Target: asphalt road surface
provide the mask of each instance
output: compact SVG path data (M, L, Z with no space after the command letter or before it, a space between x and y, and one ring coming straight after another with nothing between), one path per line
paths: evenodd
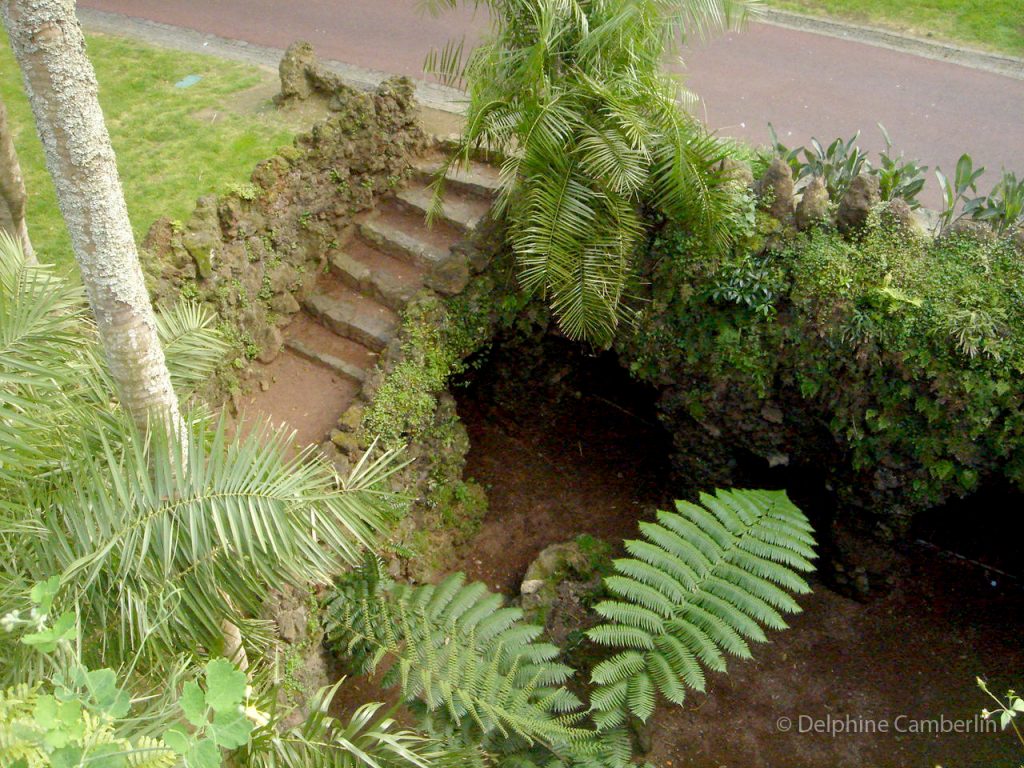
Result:
M861 146L874 151L884 147L876 122L884 123L898 149L934 168L937 164L951 173L959 155L965 151L990 170L980 182L987 193L1001 167L1024 173L1024 81L859 43L756 23L743 32L718 37L708 43L693 45L683 52L687 85L702 98L701 113L709 125L723 134L761 143L768 141L767 122L773 122L784 144L805 144L813 135L824 142L862 130ZM271 47L284 48L296 39L308 40L322 57L383 71L423 78L422 63L429 50L464 34L471 43L487 28L487 17L464 9L433 18L418 11L418 0L79 0L80 6L142 18ZM923 202L937 206L938 188L930 171Z

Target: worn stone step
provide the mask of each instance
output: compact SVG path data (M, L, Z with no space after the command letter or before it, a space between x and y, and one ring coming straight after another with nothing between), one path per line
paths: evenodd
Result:
M307 311L334 333L353 340L376 352L383 350L396 333L399 323L397 315L387 307L354 291L339 282L332 286L317 285L317 290L302 302Z
M491 200L496 196L500 188L498 168L472 160L468 166L460 165L450 168L445 175L446 182L445 188L449 190L458 190L485 200ZM431 183L439 172L444 162L443 158L435 156L427 156L416 159L413 164L414 176L425 184Z
M340 375L357 383L361 384L366 379L366 371L343 359L326 352L316 349L301 339L290 338L285 341L286 347L302 358L329 368Z
M331 269L342 282L354 290L372 298L399 313L423 285L423 274L419 268L391 256L358 240L353 240L329 258Z
M449 248L432 241L423 222L416 228L410 227L402 228L392 219L377 217L366 219L359 226L359 234L366 243L386 253L426 270L431 270L445 263L449 257ZM417 229L415 235L407 229Z
M445 198L438 218L463 233L471 233L489 209L489 203L474 197L458 196L448 193ZM433 193L423 186L415 185L399 191L395 197L397 201L415 214L425 218L430 210L433 200Z
M377 363L378 355L360 343L338 335L324 326L306 312L298 314L285 330L285 346L299 357L327 368L345 378L360 384L365 380L367 373Z

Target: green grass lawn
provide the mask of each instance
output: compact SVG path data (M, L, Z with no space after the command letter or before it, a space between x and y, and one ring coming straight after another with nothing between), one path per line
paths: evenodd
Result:
M150 47L125 39L94 35L88 37L88 53L97 72L101 102L117 158L133 228L139 241L157 217L186 220L200 195L246 181L255 164L294 138L295 126L265 106L271 88L263 88L263 97L252 97L258 87L273 82L275 76L257 68L209 57ZM72 260L69 237L58 207L19 74L5 35L0 30L0 94L5 101L29 196L28 227L40 261L69 265ZM187 89L174 86L188 75L199 75L201 80Z
M768 5L782 9L888 27L920 37L927 37L959 43L972 47L1024 57L1024 0L766 0Z

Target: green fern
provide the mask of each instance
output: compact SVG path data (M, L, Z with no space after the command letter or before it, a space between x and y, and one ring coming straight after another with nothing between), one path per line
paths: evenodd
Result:
M599 603L595 610L608 621L586 633L595 642L620 651L593 669L591 708L599 728L619 727L629 713L645 721L653 712L658 691L670 702L683 703L687 688L704 691L704 670L725 671L725 653L744 658L750 657L749 642L765 641L764 629L785 629L783 614L801 611L789 592L806 593L811 590L798 573L813 570L814 540L810 524L782 491L720 490L713 496L701 494L701 506L677 501L677 513L658 512L657 523L640 523L644 539L625 542L631 558L615 560L616 575L605 578L606 588L618 598Z
M72 699L59 701L52 695L42 693L39 685L21 684L0 692L0 765L27 768L49 768L54 765L123 765L132 768L170 768L179 764L179 756L157 739L143 735L129 739L118 734L115 721L110 717L83 709L82 702Z
M378 566L369 566L348 579L328 608L328 641L359 663L365 672L372 672L387 658L392 662L383 677L384 685L400 687L403 697L421 717L428 729L454 745L480 745L503 765L513 766L582 764L599 758L599 745L593 741L593 732L580 726L582 702L563 686L575 671L556 661L560 649L550 644L535 642L543 629L522 622L522 610L503 606L503 597L488 592L482 583L465 585L463 574L452 575L437 585L411 587L382 580Z

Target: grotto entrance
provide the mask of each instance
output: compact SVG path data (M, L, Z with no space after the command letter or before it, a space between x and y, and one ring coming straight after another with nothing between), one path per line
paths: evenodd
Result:
M1018 765L1020 752L1011 732L981 733L975 714L991 704L975 686L975 676L983 676L996 692L1017 686L1024 659L1018 631L1024 620L1024 591L1012 580L993 585L988 571L913 543L897 555L896 579L888 592L864 604L839 594L812 576L813 594L799 599L804 611L792 618L790 630L770 633L769 643L754 646L754 660L731 662L729 674L710 674L706 694L692 693L682 707L659 706L652 720L650 762L656 766L801 768ZM631 380L611 355L591 357L563 339L549 337L542 341L498 340L484 361L453 390L471 441L465 474L486 486L490 507L482 526L453 567L514 599L529 562L546 546L586 532L615 544L636 534L636 521L694 490L672 483L668 458L673 443L655 419L654 393ZM817 524L831 519L830 501L811 471L769 469L735 452L742 484L786 488ZM944 727L971 728L973 733L911 732Z

